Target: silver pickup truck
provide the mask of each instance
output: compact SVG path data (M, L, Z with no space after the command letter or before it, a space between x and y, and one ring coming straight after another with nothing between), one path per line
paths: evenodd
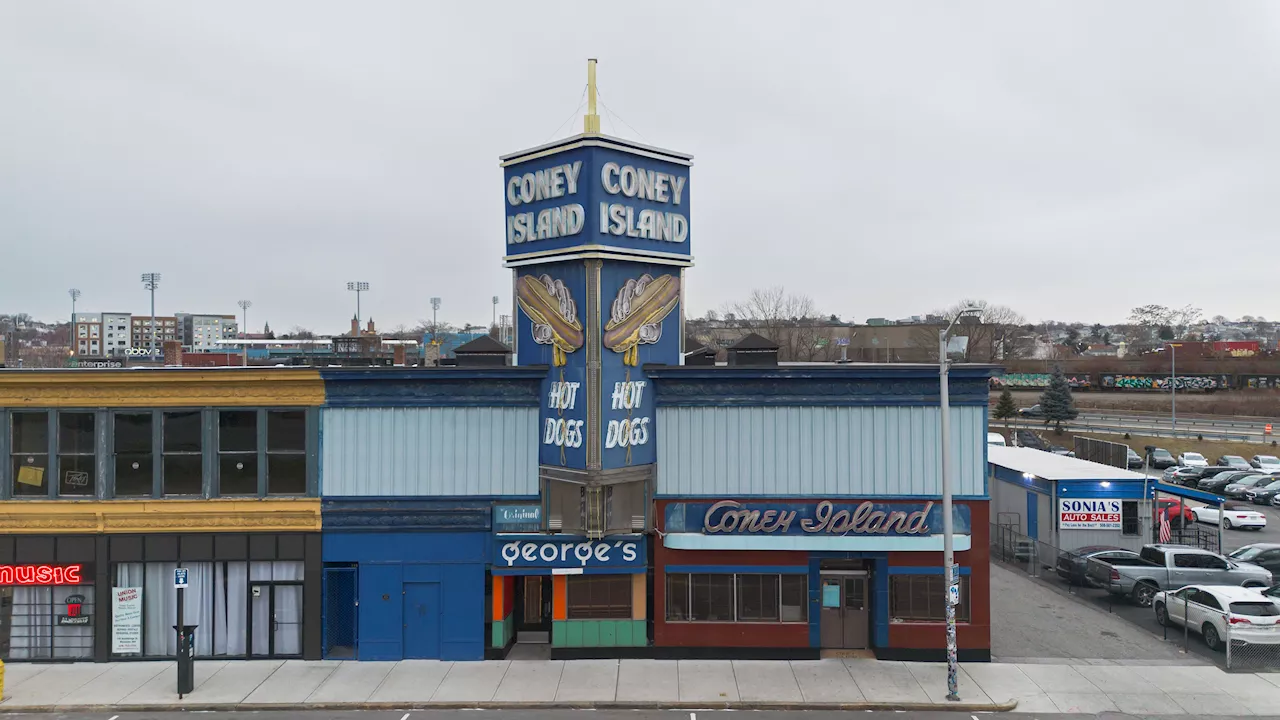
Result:
M1248 587L1269 587L1272 583L1272 572L1258 566L1235 561L1205 550L1179 545L1153 544L1144 546L1137 557L1105 561L1090 559L1087 568L1087 576L1110 593L1129 597L1136 604L1142 607L1149 607L1156 593L1162 590L1175 589L1192 584L1217 585L1236 585Z

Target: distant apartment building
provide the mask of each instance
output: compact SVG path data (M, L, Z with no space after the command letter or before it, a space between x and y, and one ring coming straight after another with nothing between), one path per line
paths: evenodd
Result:
M207 352L225 350L222 341L236 339L238 332L237 318L233 315L210 315L179 313L176 317L180 320L182 327L182 337L183 345L192 352Z
M130 333L131 313L114 313L102 312L101 319L103 342L103 356L126 356L132 346Z
M101 313L76 313L73 317L72 345L77 355L100 356L104 354L103 350L102 317Z
M155 330L155 346L158 352L162 347L165 340L182 340L182 328L176 316L156 316L154 320ZM152 342L152 316L133 316L132 321L132 339L134 347L150 349Z

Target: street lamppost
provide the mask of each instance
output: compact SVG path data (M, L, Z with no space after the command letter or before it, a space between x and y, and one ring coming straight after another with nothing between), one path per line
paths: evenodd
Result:
M952 461L950 443L949 390L948 385L949 361L947 355L948 340L955 325L963 317L975 317L981 315L981 307L967 306L959 311L946 328L939 330L940 419L942 466L942 506L943 524L945 589L946 648L948 668L948 701L960 700L957 684L958 669L955 606L952 599L953 587L958 588L959 577L955 577L952 498Z
M141 277L144 286L150 293L151 304L150 333L150 357L154 360L156 348L156 326L155 303L155 292L158 287L161 277L161 273L145 273Z
M437 335L438 331L437 316L438 310L441 304L441 297L433 297L429 299L433 311L432 318L432 327L431 331L432 335L432 343L437 344Z
M72 304L71 325L69 331L69 338L68 342L71 348L70 354L75 356L76 341L75 332L76 304L78 299L81 295L81 290L73 288L68 291Z
M360 335L360 322L361 318L360 305L360 293L370 290L369 283L364 281L347 282L347 289L356 293L357 303L356 321L357 327L357 335Z
M1180 343L1168 343L1171 353L1171 380L1170 384L1171 394L1171 435L1176 438L1176 348L1180 346Z

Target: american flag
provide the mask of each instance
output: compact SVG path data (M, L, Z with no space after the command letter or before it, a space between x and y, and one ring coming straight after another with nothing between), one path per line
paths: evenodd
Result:
M1159 528L1159 543L1169 543L1171 539L1171 529L1167 511L1160 513Z

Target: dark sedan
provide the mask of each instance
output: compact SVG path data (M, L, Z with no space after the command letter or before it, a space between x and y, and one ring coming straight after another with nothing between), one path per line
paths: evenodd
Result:
M1208 479L1224 473L1247 471L1247 469L1242 470L1227 466L1208 466L1210 467L1200 468L1200 479Z
M1272 543L1256 543L1243 546L1231 553L1228 557L1239 562L1245 562L1260 566L1271 571L1273 575L1280 574L1280 544Z
M1203 468L1189 467L1179 467L1177 468L1169 468L1162 475L1162 480L1165 482L1194 488L1197 487Z
M1221 473L1209 479L1202 480L1198 483L1197 488L1202 491L1216 493L1221 493L1225 486L1239 479L1258 474L1256 471L1252 472L1242 471L1233 471L1231 472Z
M1252 467L1249 462L1241 456L1233 455L1226 455L1218 457L1216 465L1229 467L1238 470L1250 470Z
M1131 448L1127 448L1127 457L1126 461L1128 469L1140 469L1145 465L1143 457L1137 453Z
M1280 491L1280 481L1272 477L1269 483L1265 480L1260 482L1252 488L1245 491L1244 498L1255 504L1264 505L1271 504L1272 501Z
M1221 492L1226 497L1239 500L1244 498L1247 491L1256 487L1263 487L1271 482L1271 477L1267 475L1251 475L1237 480L1225 486Z
M1133 551L1111 546L1087 546L1059 554L1057 562L1056 571L1059 577L1072 585L1080 585L1092 587L1099 587L1096 583L1087 577L1087 567L1089 559L1096 559L1102 561L1108 561L1125 558L1130 559L1136 559L1140 556Z
M1177 462L1173 455L1163 448L1153 448L1149 454L1151 468L1162 469L1176 466Z

